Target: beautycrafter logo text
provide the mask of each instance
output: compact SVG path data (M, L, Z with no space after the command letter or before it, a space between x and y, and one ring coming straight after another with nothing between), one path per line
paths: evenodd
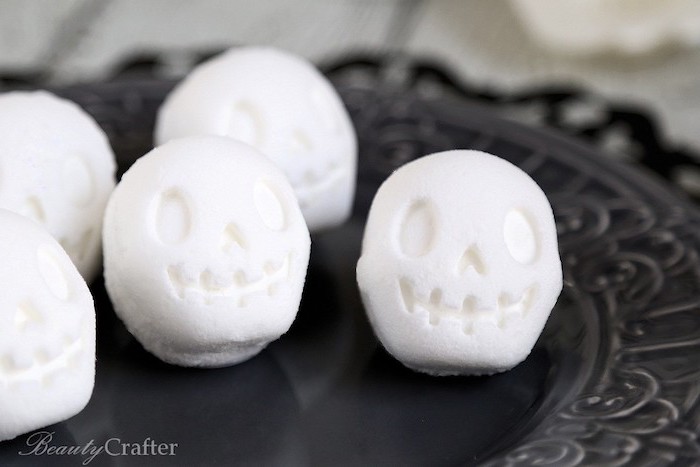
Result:
M123 456L136 456L140 457L159 456L175 456L178 443L158 443L149 437L140 443L124 442L118 438L110 438L104 444L98 445L92 439L84 445L56 445L52 444L54 432L42 431L32 434L26 441L28 448L17 453L22 456L79 456L83 457L82 465L88 465L97 457L103 454L114 457Z

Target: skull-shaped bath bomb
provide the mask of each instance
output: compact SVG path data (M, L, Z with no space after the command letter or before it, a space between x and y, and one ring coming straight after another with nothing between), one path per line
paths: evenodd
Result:
M174 138L208 134L228 136L255 146L284 171L294 189L309 229L314 231L340 224L349 217L354 194L357 158L355 131L342 102L328 81L313 65L301 58L273 48L245 47L231 50L197 67L168 97L158 113L155 137L157 145Z
M0 95L0 207L29 217L40 224L59 241L86 280L90 282L98 271L101 259L101 226L106 203L115 184L115 160L106 136L91 117L75 104L44 91L13 92Z
M94 386L95 364L95 312L92 297L85 282L66 253L51 235L34 222L4 209L0 209L0 314L0 441L67 419L81 411L89 401Z
M310 236L292 189L282 172L251 146L225 137L208 136L177 139L158 147L138 160L124 175L109 201L105 216L103 236L106 286L116 312L145 348L166 362L184 366L213 367L231 365L251 357L288 330L298 311L310 253Z
M527 357L541 332L562 288L562 271L552 210L544 193L528 175L507 161L479 151L455 150L426 156L400 168L383 183L373 201L369 214L357 269L357 278L365 307L376 334L387 350L409 368L434 375L489 374L510 369Z

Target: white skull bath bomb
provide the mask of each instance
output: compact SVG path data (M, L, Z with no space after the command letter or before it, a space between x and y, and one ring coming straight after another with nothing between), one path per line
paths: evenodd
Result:
M340 224L349 216L354 194L357 158L356 137L352 124L340 98L327 80L313 65L299 57L273 48L245 47L231 50L197 67L168 97L158 113L155 138L158 145L177 137L211 134L231 137L255 146L283 170L293 186L309 229L313 231Z
M186 366L213 367L231 365L251 357L288 330L298 311L310 253L310 236L292 189L281 171L252 147L228 138L209 136L173 140L143 156L126 172L111 197L106 211L103 236L106 286L116 312L145 348L166 362Z
M562 271L552 210L544 193L530 177L514 165L497 157L478 151L456 150L426 156L401 167L384 182L374 198L369 214L357 269L357 278L365 307L376 334L386 349L406 366L421 372L438 375L467 374L489 374L510 369L527 357L541 332L562 288Z
M0 441L64 420L80 412L89 401L94 386L95 364L95 312L92 297L85 282L65 252L51 235L35 223L10 211L0 209L0 286L2 290L0 294Z
M13 92L0 95L0 207L22 214L39 223L53 235L67 252L88 283L96 276L101 260L101 228L105 205L115 183L114 177L116 166L113 153L104 133L90 116L75 104L44 91L29 92Z

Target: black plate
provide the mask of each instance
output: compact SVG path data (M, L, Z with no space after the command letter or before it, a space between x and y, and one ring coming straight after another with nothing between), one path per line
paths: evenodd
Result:
M313 251L301 309L291 331L252 360L228 369L198 370L167 366L144 351L115 317L101 281L92 285L98 313L98 360L95 392L89 406L76 417L45 429L53 433L53 446L102 446L111 439L112 453L120 443L177 443L174 457L98 454L89 465L205 465L228 464L263 465L593 465L688 464L700 461L697 430L700 413L700 321L699 216L694 208L642 174L597 156L593 150L557 136L503 121L484 108L462 101L425 100L409 90L353 79L350 72L335 81L351 112L360 138L359 182L353 218L341 227L313 237ZM454 148L476 148L497 154L526 169L545 190L555 210L566 286L532 355L513 370L496 376L435 378L414 373L398 364L378 346L364 315L355 282L355 264L359 254L363 223L373 195L385 176L401 164L427 153ZM58 90L90 111L110 135L122 171L150 148L155 110L173 83L140 81L107 83ZM19 456L18 451L29 451L26 436L0 444L0 465L77 465L89 455Z

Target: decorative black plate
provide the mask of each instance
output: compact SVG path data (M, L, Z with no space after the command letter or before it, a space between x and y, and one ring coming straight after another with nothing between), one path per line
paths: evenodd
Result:
M638 171L600 157L591 149L552 134L503 121L486 108L461 100L428 100L387 80L357 79L345 72L335 74L335 83L351 111L360 139L359 183L353 218L342 227L314 236L311 262L300 313L290 332L252 360L230 368L214 370L183 369L164 364L145 352L116 319L100 279L93 286L98 314L98 370L94 395L88 407L73 419L47 428L53 446L110 446L111 453L98 453L89 465L473 465L687 465L699 462L700 376L700 217L693 207ZM355 272L365 215L378 184L396 167L421 155L452 148L476 148L497 154L526 169L545 190L555 210L566 286L532 355L514 370L494 376L434 378L405 369L378 347L366 320L356 287ZM118 156L121 172L150 148L155 110L173 83L140 81L106 83L58 90L87 109L107 131ZM26 436L0 444L0 465L77 465L91 457L87 454L22 456L17 453L31 451ZM174 456L137 456L123 444L150 441L177 444Z

